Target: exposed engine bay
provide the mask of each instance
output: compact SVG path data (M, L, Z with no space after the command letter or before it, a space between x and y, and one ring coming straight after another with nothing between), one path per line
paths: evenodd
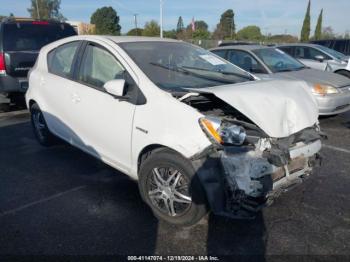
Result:
M177 97L179 100L197 109L212 123L213 128L217 130L221 140L216 142L209 134L208 138L213 141L213 146L201 154L193 157L193 163L197 170L198 175L207 193L208 200L214 213L237 218L252 218L264 206L268 205L282 192L287 190L300 183L311 174L313 167L321 161L318 153L321 148L321 140L322 133L317 125L309 127L287 137L281 138L271 138L266 133L243 114L213 94L188 93Z

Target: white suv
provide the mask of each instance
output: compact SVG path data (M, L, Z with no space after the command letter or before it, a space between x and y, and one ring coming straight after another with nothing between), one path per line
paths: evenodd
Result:
M317 104L305 83L285 80L255 81L253 76L210 52L183 42L153 38L143 38L88 36L77 36L61 40L44 47L41 51L35 66L29 74L29 88L25 99L30 110L35 134L40 144L49 145L58 137L94 156L138 181L141 195L157 217L172 223L186 225L194 224L211 209L216 214L239 218L251 218L265 205L281 192L300 182L311 173L321 147L318 120Z

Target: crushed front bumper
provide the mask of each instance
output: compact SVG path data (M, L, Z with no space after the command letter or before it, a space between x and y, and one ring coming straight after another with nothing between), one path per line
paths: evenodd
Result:
M288 152L281 153L281 158L289 159L284 162L267 156L262 150L250 147L226 147L222 150L213 150L204 158L193 160L199 178L207 194L207 199L212 210L215 214L244 219L250 218L254 218L257 212L262 208L272 203L274 199L283 192L288 190L301 182L312 173L313 167L319 163L320 158L318 154L321 148L321 142L319 139L308 143L299 142L290 147Z

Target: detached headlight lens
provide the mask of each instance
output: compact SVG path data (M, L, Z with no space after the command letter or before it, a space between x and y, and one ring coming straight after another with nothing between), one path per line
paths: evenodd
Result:
M314 94L323 95L330 94L334 94L338 93L338 91L335 87L328 85L319 84L315 84L313 87L313 90L312 90Z
M210 138L216 142L216 143L223 144L242 145L246 138L246 133L243 127L228 123L222 123L220 119L207 117L205 118L201 118L199 122L202 128Z

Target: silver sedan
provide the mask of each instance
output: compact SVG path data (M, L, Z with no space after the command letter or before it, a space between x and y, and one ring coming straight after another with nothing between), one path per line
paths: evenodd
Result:
M312 69L306 66L281 50L276 48L257 45L244 45L240 46L228 46L211 49L212 52L226 59L236 65L262 79L276 78L283 79L302 80L307 82L315 96L318 103L320 115L335 115L350 110L350 79L341 75L329 72Z

